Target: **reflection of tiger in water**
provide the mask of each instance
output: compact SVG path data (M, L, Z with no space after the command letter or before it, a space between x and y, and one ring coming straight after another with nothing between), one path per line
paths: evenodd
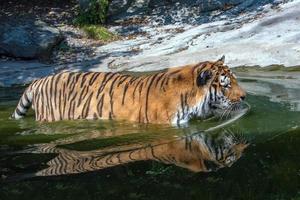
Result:
M150 144L144 147L127 147L122 150L104 150L81 151L69 150L57 147L53 144L47 144L39 146L28 151L27 153L58 153L58 155L47 163L49 167L36 173L35 176L48 176L80 173L98 170L115 166L131 162L146 160L153 160L168 164L173 164L180 167L186 168L195 172L205 171L203 172L213 171L225 167L229 167L241 157L243 151L248 145L242 137L237 137L232 135L224 134L216 138L204 133L198 133L200 134L195 134L171 141Z
M148 123L167 123L178 124L187 122L192 116L203 117L208 116L213 110L217 108L230 110L242 101L245 96L245 92L238 84L234 75L224 63L224 58L216 62L204 62L170 69L166 71L147 76L136 77L128 75L116 73L103 73L97 72L77 73L67 72L43 78L35 81L27 88L19 102L17 107L12 117L16 119L22 118L31 105L35 112L36 120L43 121L51 121L75 119L123 119L133 121Z

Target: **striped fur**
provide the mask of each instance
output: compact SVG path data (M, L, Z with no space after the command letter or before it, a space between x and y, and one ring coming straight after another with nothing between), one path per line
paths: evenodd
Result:
M50 176L80 173L99 170L136 161L148 160L152 160L185 168L195 172L204 172L215 171L221 168L230 166L241 157L243 151L248 145L242 137L238 138L232 135L224 135L224 134L214 138L210 135L203 133L200 133L170 141L152 143L143 147L126 147L123 151L121 146L119 151L113 150L112 151L106 150L78 151L65 149L57 147L55 144L49 144L41 145L26 153L54 153L58 155L47 163L48 167L34 174L37 176Z
M165 71L146 76L137 77L124 74L108 72L109 73L93 72L80 73L68 72L61 73L37 80L29 85L20 100L12 117L16 119L22 118L30 106L35 110L35 118L39 121L51 121L81 119L117 119L133 121L144 123L180 124L185 123L193 117L205 117L211 114L214 108L218 107L224 109L231 107L233 102L240 102L240 97L245 96L245 93L238 85L235 78L227 66L223 65L223 61L206 62L169 69ZM230 88L227 87L229 82L231 83ZM208 72L212 75L208 78ZM198 82L204 85L199 86Z

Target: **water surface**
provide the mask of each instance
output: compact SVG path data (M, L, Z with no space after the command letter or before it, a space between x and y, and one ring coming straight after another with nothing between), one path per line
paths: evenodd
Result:
M258 70L249 70L239 69L238 73L241 84L248 90L247 102L251 105L251 109L246 115L223 128L210 132L202 132L223 122L216 119L203 121L195 120L183 127L172 127L164 125L148 125L132 123L121 121L81 121L46 123L35 122L31 111L25 119L18 121L8 120L24 87L18 86L7 88L0 88L0 199L177 199L300 199L300 105L299 101L300 89L299 72L288 72L278 71L262 72ZM189 154L184 154L183 159L180 163L168 163L169 155L173 156L180 160L180 153L185 152L185 147L182 151L173 149L181 145L181 141L186 142L196 135L215 141L223 138L224 132L242 136L251 144L243 151L243 155L229 166L208 172L202 171L196 173L191 161L196 154L191 149ZM130 151L138 152L151 147L155 149L157 145L163 145L165 154L160 154L155 158L137 159L138 154L131 154L133 161L115 164L114 161ZM109 156L108 163L84 164L101 158ZM62 160L70 164L66 167L61 164ZM49 169L49 165L55 167L45 173L45 169ZM59 155L67 155L59 160ZM169 143L176 144L170 147ZM67 172L60 174L56 172Z

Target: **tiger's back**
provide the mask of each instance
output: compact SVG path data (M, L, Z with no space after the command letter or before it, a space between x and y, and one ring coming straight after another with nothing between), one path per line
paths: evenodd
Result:
M78 119L124 119L132 121L145 122L149 122L149 118L153 121L157 121L166 123L167 115L165 119L158 114L160 109L158 104L151 106L156 101L152 98L159 98L160 94L153 95L153 90L150 95L151 87L160 87L157 79L154 85L154 79L158 76L163 76L164 73L155 74L151 76L136 77L118 73L110 73L93 72L81 73L66 72L43 78L32 83L27 89L25 93L32 97L32 108L35 110L36 120L41 121L52 121ZM16 114L22 114L21 109ZM153 116L153 108L156 110Z
M105 119L120 118L126 114L134 102L129 106L126 96L129 85L131 85L135 82L136 78L128 75L124 75L116 73L101 73L97 72L75 73L65 72L52 76L46 77L35 82L30 85L28 89L32 91L33 102L32 100L32 107L35 111L37 120L42 121L51 121L77 119L97 119L101 118ZM121 107L125 107L122 110Z

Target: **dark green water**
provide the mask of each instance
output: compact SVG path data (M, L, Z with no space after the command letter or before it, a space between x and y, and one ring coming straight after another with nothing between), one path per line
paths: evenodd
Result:
M47 162L57 156L57 154L34 153L16 153L29 148L37 144L56 144L61 149L76 150L80 152L90 152L99 151L113 152L128 148L138 148L156 143L167 142L179 138L184 138L220 123L220 121L214 120L204 122L194 121L184 127L173 127L158 125L145 125L122 122L102 121L82 121L47 123L39 123L34 121L32 112L24 120L16 121L8 119L14 108L18 99L24 88L20 87L0 88L0 199L106 199L300 199L300 86L299 75L294 72L283 73L279 76L273 76L278 72L266 73L262 77L259 72L246 72L240 71L241 83L248 91L247 101L251 106L250 111L240 119L219 130L203 134L207 134L212 137L222 131L229 131L235 133L242 133L251 144L244 151L242 157L230 167L223 168L215 172L202 172L196 173L181 167L151 160L137 161L94 170L92 172L62 175L58 176L31 176L35 173L47 168Z

